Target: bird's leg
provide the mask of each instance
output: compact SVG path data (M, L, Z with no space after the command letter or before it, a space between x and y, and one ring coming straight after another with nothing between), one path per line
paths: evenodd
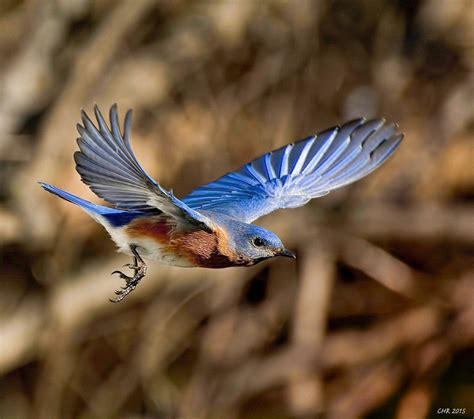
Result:
M134 263L123 265L128 267L135 272L133 277L125 275L122 271L115 271L111 274L119 273L120 278L125 280L126 286L121 288L121 289L114 292L118 296L112 300L109 301L116 303L119 302L126 296L136 288L141 279L145 276L147 268L146 264L136 250L136 246L133 245L129 247L134 256Z

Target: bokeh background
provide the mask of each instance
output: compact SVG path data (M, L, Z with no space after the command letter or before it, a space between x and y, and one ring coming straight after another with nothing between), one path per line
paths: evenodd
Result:
M298 1L4 0L0 2L0 418L8 418L346 418L436 418L438 408L466 408L466 418L474 415L474 222L472 200L474 189L473 143L474 135L474 4L473 0L353 1ZM354 117L383 116L398 123L406 136L401 148L381 169L358 183L314 201L303 208L275 213L258 223L277 232L298 255L297 261L274 260L249 269L204 270L172 268L150 263L148 276L124 302L113 305L107 300L122 283L109 273L130 260L117 252L105 232L78 208L43 192L35 182L46 181L99 203L74 171L75 129L81 107L90 112L95 102L105 111L116 101L123 116L127 108L134 108L134 148L147 170L180 197L262 153Z

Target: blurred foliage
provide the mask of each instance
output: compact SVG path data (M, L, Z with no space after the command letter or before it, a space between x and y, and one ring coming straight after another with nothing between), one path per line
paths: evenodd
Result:
M474 415L473 345L474 341L474 221L472 203L474 188L473 144L474 130L474 3L470 0L251 1L7 0L0 2L0 349L0 418L354 418L359 417L408 419L437 416L438 407L463 408ZM119 283L108 275L128 259L115 253L107 234L76 207L49 196L35 182L44 180L98 203L74 170L75 128L82 107L90 111L95 102L105 111L116 101L121 111L134 108L134 147L148 171L179 196L266 151L351 118L382 116L399 123L406 139L393 158L369 178L295 210L279 212L261 220L299 254L297 262L275 260L251 269L206 270L170 268L151 263L148 277L124 303L113 305L107 301Z

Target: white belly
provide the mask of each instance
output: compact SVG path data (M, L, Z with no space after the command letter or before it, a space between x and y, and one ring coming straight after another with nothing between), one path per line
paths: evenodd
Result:
M112 227L106 222L101 222L117 246L119 252L133 255L130 249L130 245L134 245L137 246L137 251L139 255L146 259L157 261L162 264L183 267L196 267L187 259L178 257L174 254L168 251L156 241L146 237L140 238L130 238L123 227L118 228Z

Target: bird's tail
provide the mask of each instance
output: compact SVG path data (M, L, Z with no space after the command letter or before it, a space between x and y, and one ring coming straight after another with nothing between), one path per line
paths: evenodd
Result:
M103 224L103 221L107 221L115 227L119 227L144 214L137 212L127 211L95 204L47 183L38 182L42 188L49 192L83 208L88 213L97 221Z
M68 192L47 183L39 182L42 188L51 193L62 198L71 203L78 205L87 211L89 211L101 215L108 210L110 210L110 208L103 206L98 205L83 199Z

